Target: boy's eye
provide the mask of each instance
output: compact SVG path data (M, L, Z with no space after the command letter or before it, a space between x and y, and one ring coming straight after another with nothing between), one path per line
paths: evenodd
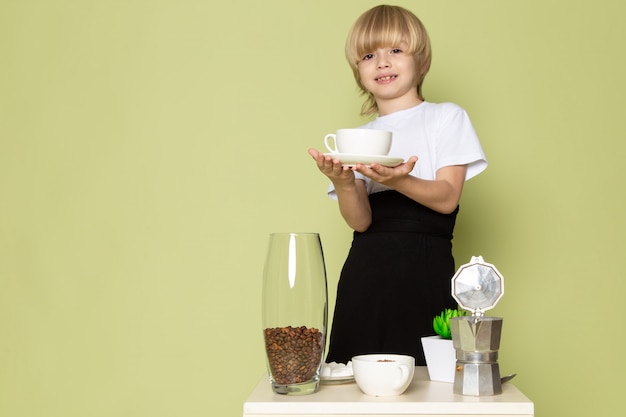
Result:
M368 60L373 58L373 54L369 53L370 54L365 54L362 58L362 60Z
M394 48L390 51L392 52L390 53L397 54L404 52L399 48Z

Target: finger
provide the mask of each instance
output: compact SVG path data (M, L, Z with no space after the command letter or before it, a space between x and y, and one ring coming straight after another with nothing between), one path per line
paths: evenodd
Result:
M321 153L315 149L313 148L309 148L308 150L308 154L314 158L314 159L318 159L318 157Z
M332 159L320 153L319 152L316 158L316 162L319 169L319 170L325 174L332 172L333 166Z
M381 171L385 169L385 167L381 165L376 163L373 163L370 165L357 164L357 170L364 175L371 177L371 176L376 175L381 173Z
M345 171L343 165L340 160L337 159L333 159L333 171L338 175L342 174Z
M332 159L329 155L318 154L317 161L318 167L324 174L328 176L332 176L336 175L337 167L336 162L338 161Z
M406 164L408 168L409 166L409 171L411 171L414 167L418 159L416 156L412 156L405 162L405 166Z
M385 172L388 168L384 166L377 163L373 163L370 165L370 169L375 172L379 174L381 174Z

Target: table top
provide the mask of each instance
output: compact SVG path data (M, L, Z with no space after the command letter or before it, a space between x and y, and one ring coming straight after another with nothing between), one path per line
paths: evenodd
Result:
M337 385L321 383L317 393L308 395L296 396L281 395L273 393L267 374L261 379L244 404L244 416L263 415L296 415L300 414L315 415L348 415L352 414L369 415L468 415L505 415L532 416L534 412L534 403L509 382L502 385L502 394L491 396L468 396L453 393L453 383L430 381L426 367L416 367L414 379L408 389L401 396L385 397L374 397L363 394L354 382Z

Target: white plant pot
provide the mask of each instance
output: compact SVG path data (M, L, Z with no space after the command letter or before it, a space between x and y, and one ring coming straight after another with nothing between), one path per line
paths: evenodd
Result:
M454 383L456 363L456 352L453 345L453 341L448 339L443 339L439 336L428 336L421 339L422 344L430 380L434 381Z

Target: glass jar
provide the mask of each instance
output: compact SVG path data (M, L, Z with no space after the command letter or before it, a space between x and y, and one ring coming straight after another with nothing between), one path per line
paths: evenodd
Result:
M270 236L263 277L262 308L262 321L266 354L266 361L270 382L275 393L291 395L311 394L317 392L326 343L327 313L327 281L323 253L319 233L274 233Z

